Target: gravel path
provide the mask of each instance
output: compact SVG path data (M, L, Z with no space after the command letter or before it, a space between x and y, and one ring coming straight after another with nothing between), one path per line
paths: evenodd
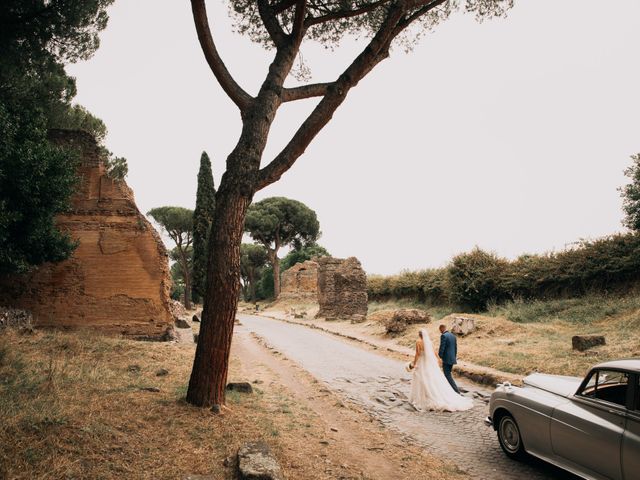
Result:
M525 478L533 480L552 479L573 479L577 478L535 459L523 463L510 460L501 451L494 431L482 423L488 412L486 397L490 392L462 380L456 380L467 391L466 395L474 398L475 407L470 411L450 413L418 413L407 403L410 387L410 375L404 371L404 363L363 349L344 342L330 335L304 327L254 316L238 315L243 325L235 327L257 334L271 347L297 363L344 398L364 408L385 426L426 447L433 453L447 459L468 473L471 478L491 480Z

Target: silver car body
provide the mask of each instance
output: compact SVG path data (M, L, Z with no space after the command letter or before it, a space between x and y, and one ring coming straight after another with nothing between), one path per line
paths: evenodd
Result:
M505 414L511 415L517 422L524 450L528 453L584 478L598 480L640 480L640 359L607 362L594 366L584 380L574 377L539 374L533 374L525 378L522 387L501 384L492 395L490 403L490 415L486 423L497 429L499 421ZM597 388L602 392L606 391L606 378L611 372L627 379L628 383L624 405L590 397ZM599 374L603 381L598 388L591 384L598 379Z

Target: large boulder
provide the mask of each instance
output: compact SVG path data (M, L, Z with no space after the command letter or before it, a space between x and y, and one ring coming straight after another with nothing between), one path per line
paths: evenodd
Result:
M238 463L239 477L243 480L284 480L284 476L282 470L275 457L271 452L267 444L262 441L247 443L241 447L238 452Z
M450 327L450 331L457 335L464 336L475 331L476 329L475 319L470 317L456 316L451 319Z
M429 313L425 311L416 309L400 309L394 311L391 317L386 320L385 323L386 332L391 335L394 335L402 333L406 330L408 325L413 324L426 324L431 321L431 317Z
M605 345L605 337L598 335L577 335L572 337L572 347L574 350L583 351L592 348L596 346Z

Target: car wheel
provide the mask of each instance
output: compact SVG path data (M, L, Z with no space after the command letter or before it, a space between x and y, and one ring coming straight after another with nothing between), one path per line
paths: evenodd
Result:
M504 452L511 458L520 459L524 457L525 452L519 428L514 418L509 414L505 414L500 418L497 431L500 445Z

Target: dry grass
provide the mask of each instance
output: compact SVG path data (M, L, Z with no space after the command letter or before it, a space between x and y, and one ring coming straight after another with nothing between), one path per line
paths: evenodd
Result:
M459 357L466 361L517 374L526 374L536 371L548 373L581 376L595 363L618 358L640 357L640 298L634 296L626 297L594 297L578 299L513 304L492 308L487 315L462 315L475 317L478 331L458 341ZM582 353L571 350L571 336L594 334L606 335L607 345ZM381 310L378 304L369 318L371 324L362 324L363 332L370 335L385 336L381 323L390 315L391 310ZM393 338L396 343L410 348L414 345L420 325L412 325L400 336ZM433 340L437 343L439 336L437 328L440 323L449 323L446 317L440 321L441 311L433 312L427 308L436 320L427 327ZM386 302L385 308L406 308L405 303L397 304Z
M256 380L254 396L231 393L226 398L231 411L222 416L186 404L184 398L194 352L193 345L144 342L96 336L89 333L38 332L25 336L11 330L4 330L0 337L0 479L182 479L191 474L209 475L214 479L235 479L235 454L242 443L262 438L270 445L289 479L325 479L342 478L346 480L382 479L373 472L367 473L345 454L347 445L333 442L325 447L318 441L332 434L324 418L327 407L312 412L303 401L323 395L320 385L311 387L316 391L296 398L272 369L232 351L229 381ZM405 472L416 478L442 479L461 478L451 466L428 457L419 449L390 444L385 446L385 456L407 464ZM381 431L366 438L366 442L384 442L387 436ZM357 455L367 464L366 454L381 455L366 449L365 443L358 446L366 453ZM432 467L426 477L414 474L424 470L424 464ZM339 425L340 431L348 432L352 423ZM362 426L363 419L354 413L353 421ZM167 375L157 376L161 369L169 370ZM149 387L159 388L159 392L143 390Z

